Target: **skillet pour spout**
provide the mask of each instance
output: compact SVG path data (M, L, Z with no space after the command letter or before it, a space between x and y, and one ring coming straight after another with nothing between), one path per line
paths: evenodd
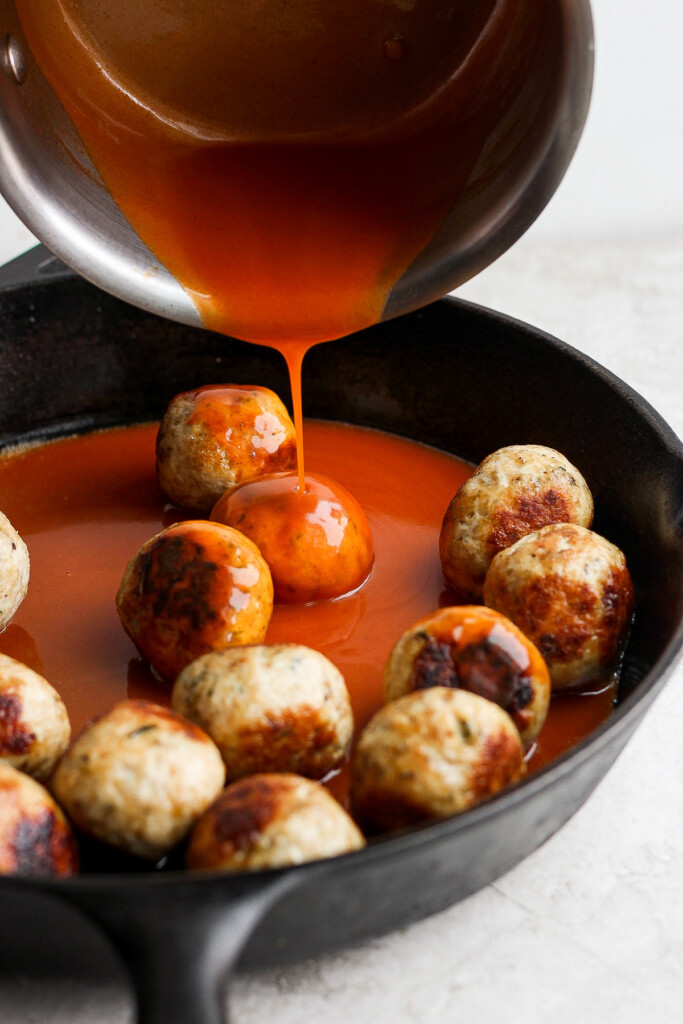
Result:
M382 429L429 444L476 463L494 449L519 441L553 446L582 470L596 499L596 530L612 539L627 555L636 591L636 614L624 659L617 704L610 718L582 743L538 773L468 813L372 841L366 849L334 859L246 877L170 873L87 874L58 884L0 879L0 963L6 950L22 946L34 968L51 968L56 950L42 947L48 911L36 911L36 900L58 901L53 923L60 949L77 948L77 929L64 901L87 913L121 950L137 989L142 1024L220 1024L220 986L230 966L268 967L313 957L399 929L465 898L514 866L561 827L598 785L657 696L683 646L683 445L652 407L611 373L555 338L509 318L459 301L445 300L347 339L313 348L304 365L305 415ZM231 380L260 383L289 399L286 369L273 351L152 316L105 294L69 272L40 247L4 270L0 282L0 360L4 370L0 397L0 447L159 418L173 395L188 388Z

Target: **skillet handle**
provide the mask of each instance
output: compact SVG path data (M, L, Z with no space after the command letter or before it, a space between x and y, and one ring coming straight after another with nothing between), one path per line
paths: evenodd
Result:
M171 884L152 884L125 886L98 886L98 891L85 889L70 894L104 929L121 955L130 973L137 999L137 1024L229 1024L224 1009L228 978L249 936L273 902L290 889L300 876L295 872L280 872L259 876L197 879L194 884L176 880Z

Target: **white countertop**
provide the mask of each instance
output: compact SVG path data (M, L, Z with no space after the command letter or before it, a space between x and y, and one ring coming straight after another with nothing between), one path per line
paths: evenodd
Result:
M638 1024L678 1019L683 983L683 761L680 726L683 709L683 664L679 664L669 683L622 756L586 804L560 832L515 869L468 900L402 932L346 952L292 968L236 979L231 997L235 1024L301 1024L319 1019L328 1024L347 1024L349 1017L378 1024L424 1024L473 1020L480 1024L499 1018L502 1005L508 1024L552 1019L554 1024ZM618 243L553 243L528 237L459 294L549 330L598 360L644 395L683 436L683 236ZM15 977L0 978L2 1024L131 1024L133 1016L131 998L118 982L101 986Z

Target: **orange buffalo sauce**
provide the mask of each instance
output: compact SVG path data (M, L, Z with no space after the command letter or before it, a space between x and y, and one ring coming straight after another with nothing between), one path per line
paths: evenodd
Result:
M347 0L294 0L276 5L247 0L15 0L30 49L69 114L107 188L140 237L186 289L209 329L278 347L289 364L298 441L300 485L304 483L300 381L300 364L309 345L350 334L379 320L391 289L429 241L469 187L476 195L516 128L515 103L542 40L547 0L388 0L382 3Z
M32 575L26 599L0 638L0 651L18 659L44 675L63 695L75 731L126 694L168 704L171 688L155 679L120 625L114 598L127 563L144 541L180 516L177 510L166 505L156 483L154 449L156 426L149 425L105 432L57 442L0 458L0 488L3 510L29 546ZM415 443L372 430L319 422L306 422L306 442L312 468L330 470L344 486L352 487L365 511L374 536L375 558L368 580L355 594L310 605L276 604L267 637L268 642L299 642L320 650L341 669L350 691L358 731L382 703L382 670L392 645L408 627L440 606L454 603L454 595L445 588L439 562L438 537L444 509L472 468L453 457ZM559 696L552 699L550 713L529 763L533 771L582 739L610 713L614 692L609 688L596 696ZM344 771L329 784L343 801L348 783Z
M192 296L206 326L240 338L272 344L309 344L346 335L379 320L389 291L456 204L487 144L496 138L521 87L539 35L546 0L399 0L377 3L342 0L295 0L275 6L252 0L38 0L17 0L16 6L32 52L68 112L114 199L141 237Z
M342 0L293 0L277 6L245 0L15 0L29 47L71 118L111 195L144 242L185 288L208 328L280 349L289 364L298 444L300 491L304 491L300 364L310 345L349 334L381 319L389 293L452 212L455 222L465 193L479 197L513 143L520 111L515 105L542 40L548 0L399 0L371 3ZM154 475L154 428L145 427L66 441L7 459L0 464L3 509L30 546L33 569L29 596L0 640L0 649L39 670L64 694L75 728L127 693L164 702L168 696L139 658L118 622L113 600L126 563L144 541L175 517L164 510ZM353 493L370 521L376 556L367 582L354 593L310 606L277 606L267 639L297 641L319 649L340 667L349 686L359 728L380 704L382 666L396 638L421 616L455 599L444 588L437 554L442 513L469 469L451 457L382 434L322 424L306 425L309 470L334 478ZM611 693L597 697L556 699L531 765L539 765L577 740L609 712ZM332 783L343 797L344 777Z

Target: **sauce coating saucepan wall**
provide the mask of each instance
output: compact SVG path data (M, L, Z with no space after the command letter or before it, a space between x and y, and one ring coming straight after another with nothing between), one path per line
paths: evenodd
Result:
M215 1024L222 1020L220 991L231 965L272 965L312 956L402 927L466 897L514 865L551 835L581 805L616 758L661 688L683 642L683 446L653 409L619 380L580 353L528 326L465 303L445 299L421 311L312 350L304 366L305 415L368 425L418 439L475 462L502 445L520 442L542 443L561 450L585 474L596 500L596 528L625 550L636 586L637 612L624 664L617 707L612 717L585 741L539 773L467 814L383 838L359 853L295 868L240 877L162 873L87 875L54 884L3 879L0 888L0 919L10 924L13 946L29 933L36 958L50 960L44 937L58 927L60 949L83 942L83 924L67 903L75 904L104 929L132 971L143 1024ZM122 303L75 277L40 247L4 269L0 284L0 446L158 417L175 392L211 382L242 381L260 383L288 396L286 368L275 352L163 320Z

